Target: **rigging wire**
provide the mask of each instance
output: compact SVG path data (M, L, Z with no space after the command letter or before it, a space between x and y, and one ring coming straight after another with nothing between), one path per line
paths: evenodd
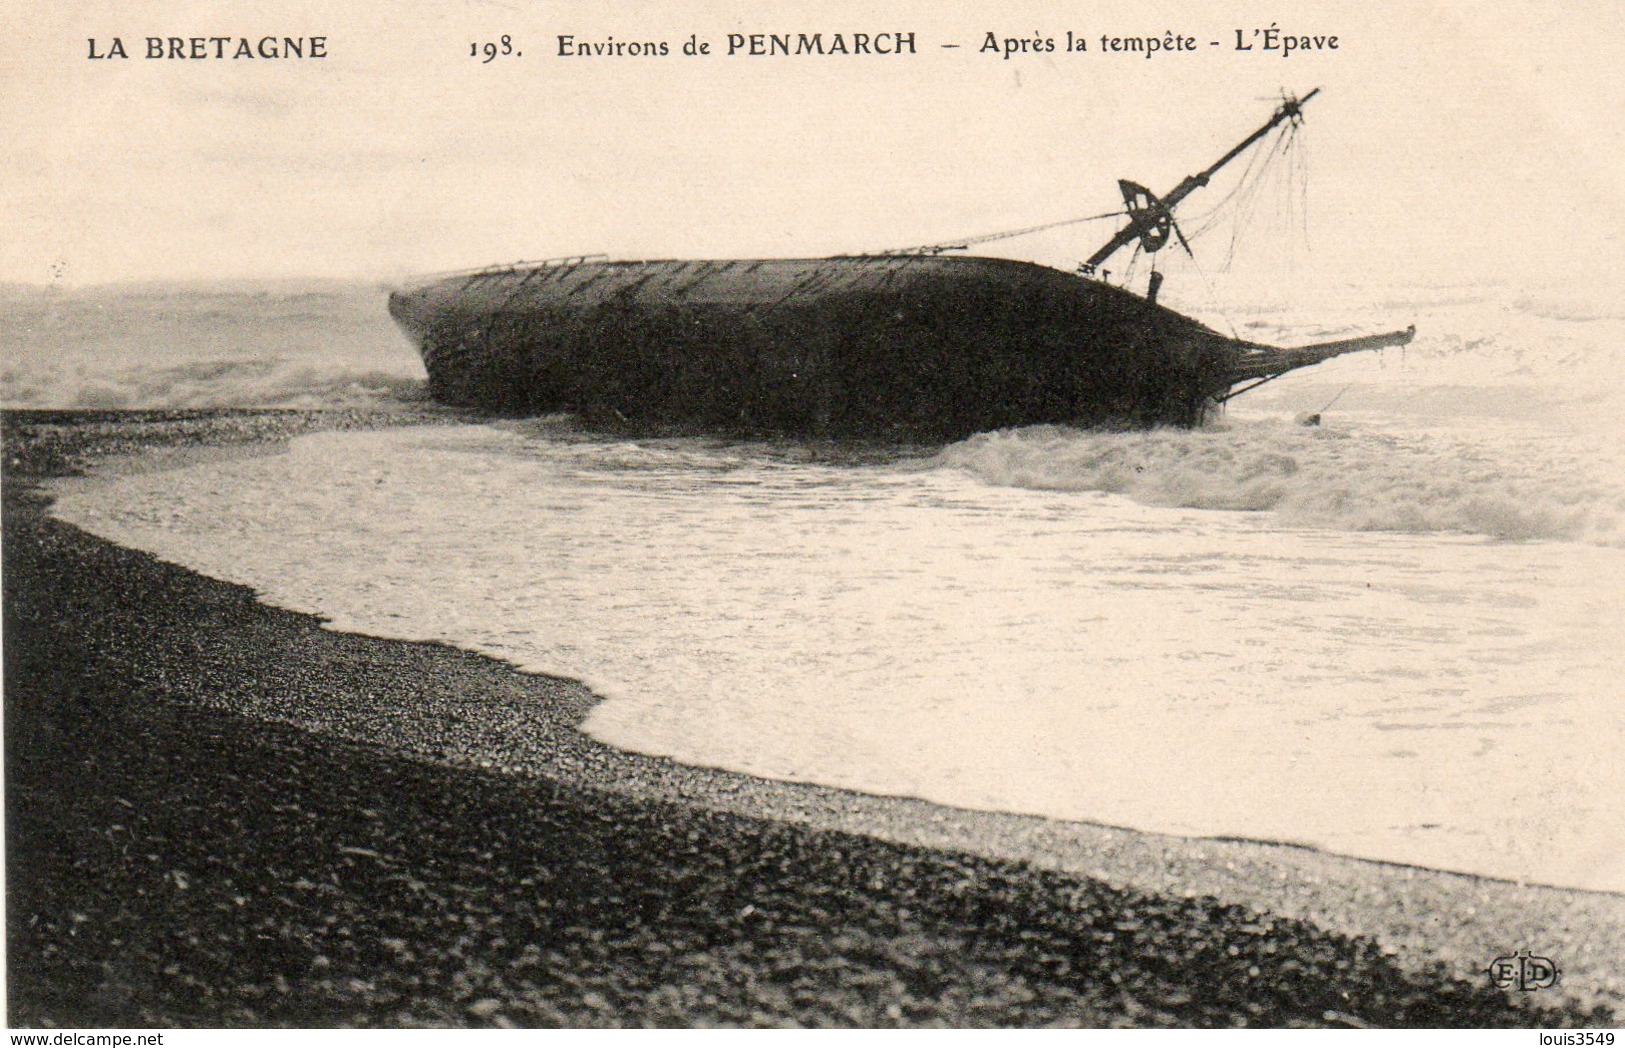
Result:
M1258 176L1243 190L1242 199L1238 202L1225 261L1226 270L1232 265L1244 230L1249 226L1258 207L1263 188L1269 180L1264 177L1284 151L1285 143L1294 135L1290 127L1283 127L1282 131L1277 135L1258 172Z
M928 245L888 250L878 253L884 255L935 254L943 251L960 249L974 245L1042 232L1071 225L1128 215L1126 210L1116 210L1105 213L1068 219L1018 229L956 239Z
M1221 269L1228 271L1232 266L1242 233L1258 206L1267 177L1278 159L1286 159L1288 200L1294 187L1300 200L1304 242L1308 247L1307 216L1307 165L1303 150L1298 147L1297 136L1302 124L1295 120L1284 123L1274 132L1267 148L1254 150L1240 178L1214 206L1194 219L1197 229L1187 236L1180 233L1187 243L1216 229L1228 218L1232 223L1230 239ZM1107 212L925 245L881 251L879 255L894 256L936 255L940 253L1104 219L1131 216L1127 209ZM1127 267L1123 282L1129 284L1136 272L1141 246L1137 245ZM1211 279L1192 254L1192 261L1210 296L1217 299ZM1234 334L1235 326L1230 317L1223 318Z
M1143 250L1142 244L1136 243L1122 280L1122 286L1127 287L1131 284L1136 273L1136 268Z
M1207 307L1217 313L1230 331L1233 338L1241 341L1241 337L1232 317L1223 308L1220 297L1212 281L1193 252L1189 257L1192 264L1203 283L1208 298Z
M1351 382L1347 384L1315 414L1323 414L1333 406L1341 397L1345 393L1355 384Z
M1297 163L1296 171L1298 184L1298 205L1304 246L1306 250L1312 250L1309 232L1309 211L1308 202L1309 180L1309 153L1310 147L1308 138L1303 137L1301 133L1294 141L1295 156Z
M1292 189L1299 189L1298 196L1306 201L1307 183L1307 162L1297 137L1301 130L1301 123L1293 122L1282 126L1267 146L1254 152L1238 179L1221 198L1194 220L1195 230L1187 238L1195 240L1230 223L1230 242L1220 269L1229 271L1242 235L1265 193L1265 186L1278 179L1283 165L1288 173L1289 208ZM1194 252L1190 260L1208 296L1208 308L1218 315L1235 339L1242 339L1234 319L1223 306L1212 278ZM1306 207L1299 213L1304 219L1305 246L1307 247Z
M1197 227L1195 232L1190 235L1193 239L1213 229L1228 216L1229 206L1243 190L1250 185L1260 161L1267 153L1263 150L1255 150L1250 156L1246 167L1231 189L1209 209L1197 215L1192 222Z

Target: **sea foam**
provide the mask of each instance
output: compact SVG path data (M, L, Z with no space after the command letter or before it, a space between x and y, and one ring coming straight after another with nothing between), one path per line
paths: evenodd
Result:
M1610 750L1624 728L1614 690L1625 668L1614 609L1625 574L1625 551L1580 543L1282 525L1273 513L1151 506L1100 490L1070 490L1082 474L1217 503L1261 505L1298 476L1266 452L1191 450L1206 434L1088 436L1044 429L977 439L943 457L994 453L1051 482L1009 487L933 459L796 455L782 446L568 437L532 423L299 437L278 455L132 474L63 491L56 512L94 533L257 590L268 603L323 615L337 629L470 647L530 670L581 679L603 697L582 728L607 744L694 764L971 807L1093 821L1163 832L1293 841L1353 855L1557 884L1625 890L1620 778ZM1241 461L1216 482L1204 459Z
M1612 546L1625 545L1625 464L1616 442L1487 428L1477 433L1303 426L1252 419L1191 432L1099 433L1064 427L1031 427L979 435L942 450L937 462L995 485L1054 491L1096 491L1125 495L1148 506L1272 512L1282 524L1360 531L1471 532L1506 539L1558 539Z
M0 399L7 407L121 409L263 407L353 407L423 400L424 372L415 352L387 316L385 290L376 286L327 282L259 286L205 285L104 287L70 291L0 288L8 323L0 334Z

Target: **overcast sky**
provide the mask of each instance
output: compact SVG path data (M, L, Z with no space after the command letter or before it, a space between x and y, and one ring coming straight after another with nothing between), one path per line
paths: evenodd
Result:
M1128 176L1162 191L1206 164L1265 119L1282 90L1325 89L1306 111L1308 246L1293 263L1349 279L1618 282L1625 271L1624 88L1615 70L1625 38L1613 6L1422 3L1294 4L1285 32L1339 36L1339 51L1290 57L1233 51L1235 29L1267 28L1288 4L1158 2L678 4L438 0L434 3L266 1L250 7L193 2L41 5L0 27L0 116L8 141L0 197L0 280L89 282L180 277L319 275L376 278L508 260L600 251L623 257L806 255L885 249L1087 214L1117 205L1115 179ZM722 50L729 32L879 32L914 31L918 55L894 58L559 58L556 38L684 41L692 31ZM326 35L330 57L321 61L146 61L146 35ZM1064 38L1069 29L1089 39L1088 53L999 58L978 52L986 33ZM1110 230L1088 227L1004 248L1062 265L1087 255ZM1145 57L1099 53L1100 35L1194 35L1197 53ZM482 65L467 57L470 44L509 33L523 55ZM129 61L88 61L86 39L121 36ZM1229 240L1198 247L1224 256Z

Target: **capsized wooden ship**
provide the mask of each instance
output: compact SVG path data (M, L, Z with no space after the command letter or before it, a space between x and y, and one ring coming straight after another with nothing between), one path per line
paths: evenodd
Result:
M421 348L433 399L510 415L566 411L653 427L839 437L954 439L982 430L1038 423L1141 427L1199 424L1211 406L1280 375L1345 353L1405 344L1415 328L1294 348L1274 347L1228 337L1156 302L1160 274L1153 271L1144 297L1105 281L1102 263L1129 246L1151 255L1172 241L1190 250L1172 215L1179 202L1279 125L1294 126L1316 92L1283 102L1270 120L1213 164L1160 197L1134 182L1120 181L1127 222L1074 273L1013 259L947 254L970 243L933 246L885 254L807 259L614 261L584 257L515 264L440 277L392 293L389 312Z

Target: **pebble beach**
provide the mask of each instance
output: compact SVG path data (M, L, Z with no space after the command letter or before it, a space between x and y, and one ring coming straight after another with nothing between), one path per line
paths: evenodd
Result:
M577 730L597 700L584 686L453 648L331 632L315 617L263 606L252 593L103 541L49 516L55 478L192 461L198 456L271 453L289 437L323 429L458 423L437 409L382 411L9 412L5 418L4 529L9 1023L13 1026L1400 1026L1451 1027L1612 1025L1625 996L1625 897L1438 872L1247 841L1180 838L772 781L622 752ZM1538 993L1496 990L1483 969L1521 948L1556 959L1562 982Z

